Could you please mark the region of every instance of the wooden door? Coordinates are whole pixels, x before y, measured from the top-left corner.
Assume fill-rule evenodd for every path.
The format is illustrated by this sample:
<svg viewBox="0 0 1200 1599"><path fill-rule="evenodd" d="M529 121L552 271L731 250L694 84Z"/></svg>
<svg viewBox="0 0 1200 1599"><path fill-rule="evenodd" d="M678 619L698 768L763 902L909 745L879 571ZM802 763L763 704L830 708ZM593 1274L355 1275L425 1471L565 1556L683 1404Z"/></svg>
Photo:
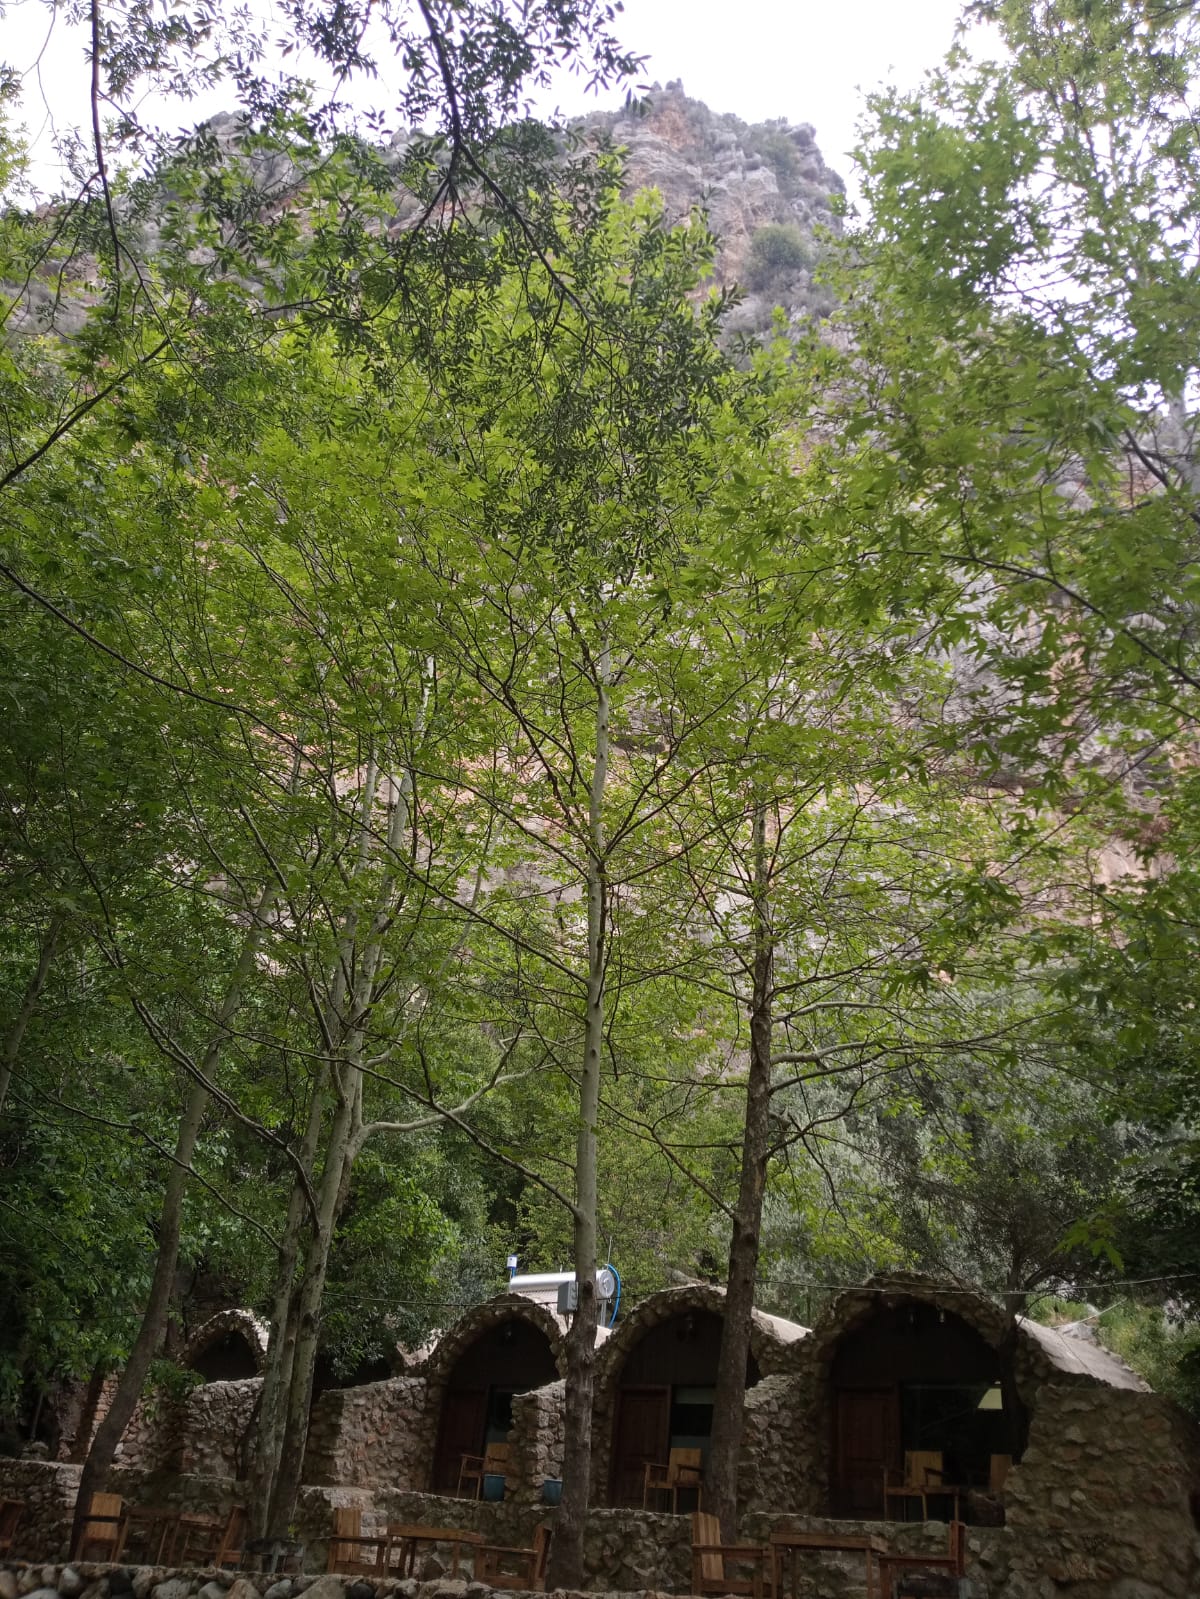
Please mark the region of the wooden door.
<svg viewBox="0 0 1200 1599"><path fill-rule="evenodd" d="M832 1485L832 1514L850 1518L877 1518L883 1514L883 1483L885 1470L896 1470L899 1464L899 1406L897 1390L843 1390L835 1393L834 1436L834 1468Z"/></svg>
<svg viewBox="0 0 1200 1599"><path fill-rule="evenodd" d="M463 1454L483 1454L488 1392L482 1388L448 1390L444 1397L435 1452L431 1491L442 1494L454 1494L457 1490L460 1469Z"/></svg>
<svg viewBox="0 0 1200 1599"><path fill-rule="evenodd" d="M613 1443L610 1502L614 1506L641 1506L646 1463L666 1464L669 1441L669 1389L665 1387L623 1389L619 1391Z"/></svg>

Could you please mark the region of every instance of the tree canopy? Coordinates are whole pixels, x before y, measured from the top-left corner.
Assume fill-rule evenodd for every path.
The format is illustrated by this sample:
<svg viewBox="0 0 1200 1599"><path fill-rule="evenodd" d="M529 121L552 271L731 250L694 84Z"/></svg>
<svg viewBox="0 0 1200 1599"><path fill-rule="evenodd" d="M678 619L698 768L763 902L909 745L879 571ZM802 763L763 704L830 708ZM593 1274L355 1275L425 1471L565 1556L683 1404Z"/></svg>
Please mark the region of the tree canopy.
<svg viewBox="0 0 1200 1599"><path fill-rule="evenodd" d="M327 97L275 68L248 21L92 4L95 117L71 153L76 192L29 204L15 135L4 146L0 482L0 940L0 1290L17 1310L0 1337L0 1399L10 1434L31 1436L58 1385L122 1367L120 1397L91 1449L83 1486L99 1481L156 1360L217 1302L253 1305L272 1327L251 1471L257 1530L291 1520L317 1371L353 1375L500 1283L507 1251L547 1268L570 1256L584 1289L569 1348L568 1405L575 1408L554 1580L576 1581L587 1496L594 1267L613 1254L636 1294L680 1273L728 1282L713 1501L728 1520L751 1304L796 1311L797 1294L888 1264L955 1274L1028 1311L1042 1294L1111 1296L1130 1277L1151 1301L1195 1292L1195 576L1196 22L1188 7L1102 1L970 6L958 48L918 92L869 102L862 151L866 212L818 252L835 311L745 353L723 333L734 295L709 285L713 244L701 212L673 222L654 196L620 198L620 160L524 117L527 92L564 59L610 83L633 69L604 5L436 5L281 8L298 44L335 77ZM181 91L189 80L232 84L238 114L168 141L130 109L147 84ZM387 44L412 134L379 148L338 98ZM768 278L800 245L777 229L750 261ZM973 60L971 26L998 27L1005 54Z"/></svg>

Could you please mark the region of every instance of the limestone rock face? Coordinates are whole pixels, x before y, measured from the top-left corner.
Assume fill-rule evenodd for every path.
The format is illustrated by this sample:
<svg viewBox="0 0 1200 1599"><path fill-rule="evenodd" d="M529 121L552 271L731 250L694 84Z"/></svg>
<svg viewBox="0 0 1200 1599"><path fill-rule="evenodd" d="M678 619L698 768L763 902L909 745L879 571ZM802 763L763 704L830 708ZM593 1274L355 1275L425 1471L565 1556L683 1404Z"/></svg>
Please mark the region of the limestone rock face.
<svg viewBox="0 0 1200 1599"><path fill-rule="evenodd" d="M750 125L733 115L717 113L686 95L681 82L670 82L664 90L656 85L642 102L618 112L596 112L583 119L582 128L626 151L627 189L655 188L661 193L669 221L681 220L695 205L702 205L719 240L715 279L724 287L738 282L747 296L729 323L733 329L757 333L769 327L774 307L779 304L790 316L819 315L831 307L821 288L813 284L813 267L819 252L818 231L839 226L833 205L846 186L824 162L811 124L776 121Z"/></svg>

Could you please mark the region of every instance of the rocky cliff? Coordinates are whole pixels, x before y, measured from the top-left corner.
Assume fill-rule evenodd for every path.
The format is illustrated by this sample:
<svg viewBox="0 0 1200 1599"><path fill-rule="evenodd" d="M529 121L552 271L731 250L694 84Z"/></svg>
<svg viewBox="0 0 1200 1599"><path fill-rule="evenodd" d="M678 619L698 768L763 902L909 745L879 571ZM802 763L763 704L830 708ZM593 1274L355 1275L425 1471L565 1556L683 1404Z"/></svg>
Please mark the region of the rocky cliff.
<svg viewBox="0 0 1200 1599"><path fill-rule="evenodd" d="M655 87L641 101L614 112L596 112L583 119L583 128L606 134L626 152L629 189L652 187L661 192L670 221L683 216L697 203L704 207L721 244L715 269L718 283L741 285L746 297L731 318L732 329L753 332L768 327L774 306L781 305L793 316L824 314L831 304L813 278L821 229L837 228L836 200L844 193L843 180L824 163L812 125L772 121L750 125L733 115L720 114L686 95L681 81Z"/></svg>
<svg viewBox="0 0 1200 1599"><path fill-rule="evenodd" d="M628 192L652 187L662 194L669 222L685 217L694 206L702 206L719 241L714 280L722 286L739 285L744 297L726 323L732 333L760 333L769 328L776 305L793 317L824 316L832 307L832 297L813 280L822 230L839 228L836 205L846 186L824 162L811 125L778 120L749 125L732 114L719 114L686 94L677 80L611 112L594 112L574 125L585 135L600 135L625 154ZM72 336L79 332L93 295L79 285L64 298L50 270L25 285L22 323ZM119 195L115 208L126 250L147 259L160 247L161 201L147 189L137 205ZM251 184L268 210L288 207L297 172L286 156L274 150L243 151ZM402 228L424 214L426 201L404 186L402 173L414 135L401 130L379 152L396 174L397 225ZM203 124L202 136L216 158L239 147L241 124L237 116L222 112Z"/></svg>

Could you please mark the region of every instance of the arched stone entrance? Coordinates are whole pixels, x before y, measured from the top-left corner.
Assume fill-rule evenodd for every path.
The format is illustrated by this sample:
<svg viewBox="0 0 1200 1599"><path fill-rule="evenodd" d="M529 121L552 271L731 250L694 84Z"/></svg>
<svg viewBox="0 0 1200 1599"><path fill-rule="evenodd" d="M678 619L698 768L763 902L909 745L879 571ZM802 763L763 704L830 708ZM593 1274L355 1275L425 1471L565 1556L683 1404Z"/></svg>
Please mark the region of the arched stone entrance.
<svg viewBox="0 0 1200 1599"><path fill-rule="evenodd" d="M642 1505L646 1463L666 1462L673 1448L699 1448L706 1460L711 1429L723 1319L709 1309L683 1311L649 1330L631 1351L622 1368L616 1391L608 1502L615 1506ZM752 1354L747 1368L747 1388L759 1380L758 1368Z"/></svg>
<svg viewBox="0 0 1200 1599"><path fill-rule="evenodd" d="M187 1345L181 1362L185 1367L198 1373L205 1383L236 1381L257 1377L261 1373L265 1351L265 1331L250 1313L238 1310L219 1312L197 1330Z"/></svg>
<svg viewBox="0 0 1200 1599"><path fill-rule="evenodd" d="M724 1290L706 1285L691 1285L650 1295L614 1332L597 1356L594 1432L593 1494L596 1503L641 1506L646 1463L666 1462L671 1448L698 1447L706 1458L711 1428L724 1308ZM754 1312L746 1388L758 1383L760 1375L787 1367L792 1344L804 1335L803 1328Z"/></svg>
<svg viewBox="0 0 1200 1599"><path fill-rule="evenodd" d="M511 1426L513 1397L554 1381L560 1376L561 1332L555 1316L529 1301L508 1295L468 1314L442 1339L427 1368L430 1410L436 1415L429 1486L433 1493L456 1493L463 1454L481 1454L489 1443L505 1441Z"/></svg>
<svg viewBox="0 0 1200 1599"><path fill-rule="evenodd" d="M912 1299L879 1302L873 1314L840 1341L830 1366L832 1421L830 1495L832 1515L843 1517L874 1517L884 1514L884 1472L900 1473L908 1451L934 1451L942 1456L945 1482L961 1486L987 1484L991 1456L1011 1453L1009 1421L1001 1401L1001 1359L998 1350L959 1314L932 1304Z"/></svg>

